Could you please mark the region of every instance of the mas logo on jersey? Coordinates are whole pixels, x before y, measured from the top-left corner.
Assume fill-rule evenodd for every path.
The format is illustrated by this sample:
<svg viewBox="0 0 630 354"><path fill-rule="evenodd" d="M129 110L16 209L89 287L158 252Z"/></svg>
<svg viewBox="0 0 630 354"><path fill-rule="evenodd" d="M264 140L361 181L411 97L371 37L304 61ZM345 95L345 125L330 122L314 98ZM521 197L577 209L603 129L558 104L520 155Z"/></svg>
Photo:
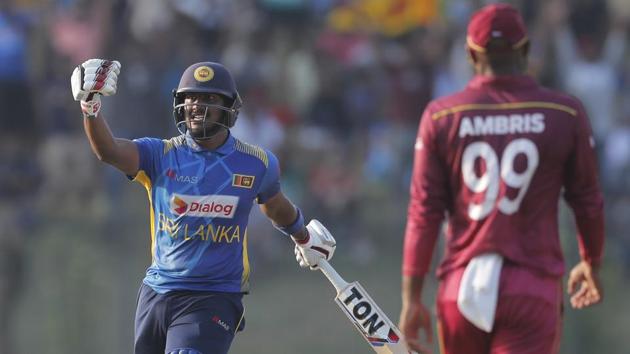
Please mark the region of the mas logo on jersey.
<svg viewBox="0 0 630 354"><path fill-rule="evenodd" d="M194 176L180 175L175 172L176 171L172 169L168 169L165 173L166 176L172 180L183 183L187 183L196 184L199 182L199 176Z"/></svg>
<svg viewBox="0 0 630 354"><path fill-rule="evenodd" d="M200 82L206 82L210 80L214 77L214 73L213 69L207 66L199 66L201 67L196 68L193 74L195 79Z"/></svg>
<svg viewBox="0 0 630 354"><path fill-rule="evenodd" d="M235 196L221 195L210 195L200 196L177 194L173 194L171 198L170 209L176 215L183 215L195 217L208 217L233 218L238 204L239 198Z"/></svg>
<svg viewBox="0 0 630 354"><path fill-rule="evenodd" d="M216 315L212 317L212 321L219 325L220 326L224 329L229 332L230 330L230 326L218 316Z"/></svg>
<svg viewBox="0 0 630 354"><path fill-rule="evenodd" d="M233 177L232 186L237 187L247 188L251 189L253 187L255 176L236 174L234 174Z"/></svg>

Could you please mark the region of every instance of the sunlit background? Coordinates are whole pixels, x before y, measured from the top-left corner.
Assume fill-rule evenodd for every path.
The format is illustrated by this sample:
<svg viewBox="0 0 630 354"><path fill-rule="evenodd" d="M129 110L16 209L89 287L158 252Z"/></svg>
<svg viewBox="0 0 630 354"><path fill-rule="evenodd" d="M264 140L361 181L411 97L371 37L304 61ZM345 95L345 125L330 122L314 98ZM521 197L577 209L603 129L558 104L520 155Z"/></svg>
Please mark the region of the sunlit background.
<svg viewBox="0 0 630 354"><path fill-rule="evenodd" d="M175 135L171 93L185 67L197 61L222 61L233 73L245 103L233 132L238 138L271 149L281 160L283 190L311 218L321 219L337 237L338 247L333 263L347 280L359 280L396 323L400 307L400 262L414 140L420 115L429 100L461 89L471 76L464 49L465 28L471 13L486 1L441 0L1 0L0 13L0 354L132 353L134 308L138 286L150 261L149 213L146 192L114 169L98 162L89 149L78 104L72 100L69 77L74 67L88 58L118 59L122 64L117 96L105 98L103 112L116 136L129 138L151 136L165 138ZM542 84L569 92L583 100L594 127L607 212L607 240L603 274L606 296L604 304L579 312L566 307L562 354L626 354L630 352L630 284L630 59L628 52L630 0L524 0L511 2L523 11L531 39L530 71ZM232 353L368 353L372 351L333 303L334 290L320 273L299 269L293 258L292 245L255 210L251 215L249 252L253 266L251 294L246 297L246 330L235 338ZM572 216L565 207L561 213L563 243L568 264L578 261ZM434 302L435 278L428 282L425 302Z"/></svg>

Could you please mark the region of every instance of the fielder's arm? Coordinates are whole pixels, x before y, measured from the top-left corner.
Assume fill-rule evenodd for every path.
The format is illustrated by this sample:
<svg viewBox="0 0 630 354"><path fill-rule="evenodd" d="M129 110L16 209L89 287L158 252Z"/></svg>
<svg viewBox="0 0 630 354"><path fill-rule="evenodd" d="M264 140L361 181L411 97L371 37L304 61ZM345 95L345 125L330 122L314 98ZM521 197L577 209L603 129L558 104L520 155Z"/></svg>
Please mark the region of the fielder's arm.
<svg viewBox="0 0 630 354"><path fill-rule="evenodd" d="M430 312L426 306L422 303L422 294L424 279L424 275L403 275L402 282L402 307L399 322L399 328L406 340L408 348L419 353L433 353L431 348L433 337ZM422 343L419 336L420 330L423 330L426 338L426 344Z"/></svg>

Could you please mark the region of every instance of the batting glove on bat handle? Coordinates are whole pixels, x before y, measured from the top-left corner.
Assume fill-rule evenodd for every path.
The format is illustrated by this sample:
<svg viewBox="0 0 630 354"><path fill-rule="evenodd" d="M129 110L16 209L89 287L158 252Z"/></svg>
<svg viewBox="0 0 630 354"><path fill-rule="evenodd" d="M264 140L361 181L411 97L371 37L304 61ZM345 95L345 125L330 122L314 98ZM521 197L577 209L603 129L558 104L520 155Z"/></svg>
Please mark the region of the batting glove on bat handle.
<svg viewBox="0 0 630 354"><path fill-rule="evenodd" d="M306 227L308 235L306 239L300 241L296 241L294 252L296 256L296 260L301 267L308 267L312 270L318 269L318 264L320 259L330 260L333 256L336 246L336 241L330 232L317 220L312 219Z"/></svg>

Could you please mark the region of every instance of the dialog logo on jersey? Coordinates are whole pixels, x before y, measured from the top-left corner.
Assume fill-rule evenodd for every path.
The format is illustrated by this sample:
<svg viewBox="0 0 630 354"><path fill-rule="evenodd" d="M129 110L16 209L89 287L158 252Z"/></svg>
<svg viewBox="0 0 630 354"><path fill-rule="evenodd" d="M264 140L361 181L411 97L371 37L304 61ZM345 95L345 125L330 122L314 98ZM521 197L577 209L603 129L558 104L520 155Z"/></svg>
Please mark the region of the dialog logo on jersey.
<svg viewBox="0 0 630 354"><path fill-rule="evenodd" d="M239 198L235 196L221 195L209 195L201 196L193 195L173 194L171 198L170 209L176 215L183 215L195 217L208 217L233 218L238 204Z"/></svg>
<svg viewBox="0 0 630 354"><path fill-rule="evenodd" d="M176 196L173 196L172 201L172 207L175 213L178 214L182 214L186 212L188 208L188 204L185 202L180 198Z"/></svg>

